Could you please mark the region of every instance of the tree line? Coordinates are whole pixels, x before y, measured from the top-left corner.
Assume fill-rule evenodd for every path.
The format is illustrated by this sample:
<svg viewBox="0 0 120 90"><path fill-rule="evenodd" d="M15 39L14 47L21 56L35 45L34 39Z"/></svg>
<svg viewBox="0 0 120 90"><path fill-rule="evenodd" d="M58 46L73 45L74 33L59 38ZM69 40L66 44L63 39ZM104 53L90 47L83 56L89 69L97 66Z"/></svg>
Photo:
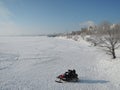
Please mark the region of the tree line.
<svg viewBox="0 0 120 90"><path fill-rule="evenodd" d="M79 31L74 31L69 34L70 35L82 35L80 36L84 39L87 35L88 36L90 37L86 39L94 45L94 46L98 46L102 48L107 54L112 55L113 59L117 58L116 57L116 48L117 50L120 46L120 24L114 24L107 22L102 22L101 24L97 25L84 28L80 28L82 29Z"/></svg>

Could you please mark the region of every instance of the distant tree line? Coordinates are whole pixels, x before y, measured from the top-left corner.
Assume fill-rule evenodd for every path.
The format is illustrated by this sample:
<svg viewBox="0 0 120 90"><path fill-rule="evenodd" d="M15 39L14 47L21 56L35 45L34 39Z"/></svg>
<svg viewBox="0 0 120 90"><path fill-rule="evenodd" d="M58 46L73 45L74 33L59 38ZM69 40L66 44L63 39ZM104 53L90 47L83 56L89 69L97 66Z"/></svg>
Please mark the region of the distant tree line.
<svg viewBox="0 0 120 90"><path fill-rule="evenodd" d="M67 36L67 38L71 38L75 40L76 41L80 38L77 36L81 36L84 40L85 39L91 43L95 46L99 46L100 47L105 51L106 51L107 54L112 55L113 59L117 58L116 57L116 48L117 50L120 46L120 24L113 24L109 22L102 22L102 23L98 25L92 26L81 28L81 30L77 31L72 31L71 33L67 33L51 34L47 36L51 37L62 36Z"/></svg>

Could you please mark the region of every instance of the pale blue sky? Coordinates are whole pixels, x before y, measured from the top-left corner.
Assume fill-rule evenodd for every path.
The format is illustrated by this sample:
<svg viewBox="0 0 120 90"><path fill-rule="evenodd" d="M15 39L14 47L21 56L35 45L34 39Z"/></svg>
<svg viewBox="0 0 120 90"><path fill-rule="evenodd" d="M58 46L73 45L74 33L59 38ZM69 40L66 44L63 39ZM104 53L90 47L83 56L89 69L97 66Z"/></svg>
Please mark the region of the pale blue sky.
<svg viewBox="0 0 120 90"><path fill-rule="evenodd" d="M69 32L75 30L80 30L81 24L86 24L86 25L90 23L99 23L104 20L109 21L113 23L119 23L120 21L120 0L0 0L0 35L17 34L37 34L50 33L65 32Z"/></svg>

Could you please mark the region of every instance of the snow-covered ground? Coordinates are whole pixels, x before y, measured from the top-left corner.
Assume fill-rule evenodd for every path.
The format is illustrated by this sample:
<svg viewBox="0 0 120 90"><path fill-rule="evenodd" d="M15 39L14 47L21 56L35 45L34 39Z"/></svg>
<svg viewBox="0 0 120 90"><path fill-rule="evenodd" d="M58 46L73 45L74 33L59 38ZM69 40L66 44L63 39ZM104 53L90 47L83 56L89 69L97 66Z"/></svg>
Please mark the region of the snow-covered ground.
<svg viewBox="0 0 120 90"><path fill-rule="evenodd" d="M83 40L82 39L78 42L71 40L57 38L41 37L0 37L0 90L120 90L120 61L119 56L115 61L111 59L100 50L94 47L91 47L88 43ZM58 75L68 70L69 69L76 69L77 74L79 75L80 81L75 83L56 83L55 80Z"/></svg>

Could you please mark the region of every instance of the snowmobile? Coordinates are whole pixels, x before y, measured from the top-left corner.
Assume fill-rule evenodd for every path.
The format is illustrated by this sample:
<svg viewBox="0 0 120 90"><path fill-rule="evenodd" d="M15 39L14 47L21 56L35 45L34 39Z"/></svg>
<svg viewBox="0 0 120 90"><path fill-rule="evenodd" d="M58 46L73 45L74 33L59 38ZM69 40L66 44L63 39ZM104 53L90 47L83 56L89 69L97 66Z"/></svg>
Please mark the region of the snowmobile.
<svg viewBox="0 0 120 90"><path fill-rule="evenodd" d="M68 82L78 82L79 80L78 75L77 75L75 70L68 70L68 72L65 72L65 73L58 76L57 75L57 79L60 79L55 81L57 82L60 83L63 83L63 81Z"/></svg>

